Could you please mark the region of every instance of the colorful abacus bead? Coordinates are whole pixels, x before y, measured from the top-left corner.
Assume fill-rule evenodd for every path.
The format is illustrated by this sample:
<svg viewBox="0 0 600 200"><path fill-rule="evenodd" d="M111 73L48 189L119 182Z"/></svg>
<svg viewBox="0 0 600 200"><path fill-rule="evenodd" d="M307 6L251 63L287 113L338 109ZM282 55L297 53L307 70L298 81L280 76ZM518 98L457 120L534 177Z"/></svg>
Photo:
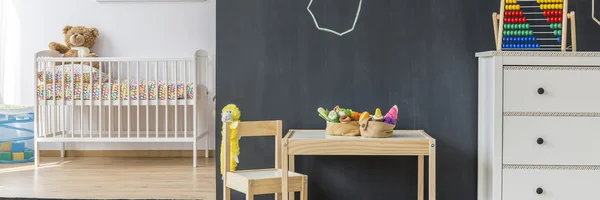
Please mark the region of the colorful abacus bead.
<svg viewBox="0 0 600 200"><path fill-rule="evenodd" d="M561 42L561 36L560 36L558 37L557 38L557 42Z"/></svg>
<svg viewBox="0 0 600 200"><path fill-rule="evenodd" d="M554 35L562 35L562 31L560 30L554 30Z"/></svg>

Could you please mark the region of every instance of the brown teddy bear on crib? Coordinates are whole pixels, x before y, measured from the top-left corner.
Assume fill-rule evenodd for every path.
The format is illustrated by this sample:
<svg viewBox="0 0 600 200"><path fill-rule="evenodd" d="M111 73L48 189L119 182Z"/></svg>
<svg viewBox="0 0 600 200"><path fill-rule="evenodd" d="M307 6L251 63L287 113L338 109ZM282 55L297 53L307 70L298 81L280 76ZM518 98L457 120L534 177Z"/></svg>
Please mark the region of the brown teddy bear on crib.
<svg viewBox="0 0 600 200"><path fill-rule="evenodd" d="M65 45L58 43L52 41L49 45L49 49L56 51L64 55L62 57L77 57L81 58L86 57L98 57L95 53L91 53L90 49L93 47L99 34L98 29L94 28L89 28L82 26L70 26L68 25L63 28L63 32L65 39ZM93 61L92 65L94 68L98 68L98 63ZM75 64L79 64L81 62L75 62ZM90 63L83 63L86 64Z"/></svg>

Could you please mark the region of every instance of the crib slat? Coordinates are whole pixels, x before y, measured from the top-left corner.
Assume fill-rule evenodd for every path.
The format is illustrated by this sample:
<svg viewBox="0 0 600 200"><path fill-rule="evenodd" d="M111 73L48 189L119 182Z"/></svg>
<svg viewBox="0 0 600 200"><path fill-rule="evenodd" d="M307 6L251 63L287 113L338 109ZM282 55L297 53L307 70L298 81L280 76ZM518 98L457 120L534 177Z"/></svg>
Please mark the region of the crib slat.
<svg viewBox="0 0 600 200"><path fill-rule="evenodd" d="M123 81L121 79L121 62L117 62L117 70L118 82L117 87L118 95L117 99L118 103L118 109L117 107L118 113L118 133L117 138L121 138L121 132L122 128L121 121L122 111L121 113L122 107L122 97L121 86L123 83Z"/></svg>
<svg viewBox="0 0 600 200"><path fill-rule="evenodd" d="M47 79L46 74L47 76L46 67L46 63L44 62L42 62L42 67L43 81L42 86L43 90L43 99L46 103L48 94L47 89ZM48 119L46 115L46 105L43 106L42 107L43 115L44 117L42 121L43 123L42 127L43 131L42 133L45 138L47 134L47 121Z"/></svg>
<svg viewBox="0 0 600 200"><path fill-rule="evenodd" d="M128 100L127 109L127 138L130 138L131 130L131 100L132 96L130 90L131 86L130 67L130 63L131 62L127 61L127 83L128 81L127 88L127 102Z"/></svg>
<svg viewBox="0 0 600 200"><path fill-rule="evenodd" d="M80 120L80 137L83 138L84 134L83 118L84 112L84 107L85 107L83 99L84 99L83 95L84 91L84 74L83 67L81 67L81 74L80 79L81 79L79 83L81 84L80 98L79 100L81 103L79 116ZM83 64L83 62L80 63Z"/></svg>
<svg viewBox="0 0 600 200"><path fill-rule="evenodd" d="M156 76L155 87L156 92L155 95L156 105L154 105L155 107L155 118L155 132L156 138L158 138L159 132L159 63L160 62L156 61L156 69L155 78Z"/></svg>
<svg viewBox="0 0 600 200"><path fill-rule="evenodd" d="M139 69L140 69L139 65L139 61L135 63L137 68L136 70L137 88L136 92L137 106L137 116L136 120L137 124L137 138L141 137L140 136L140 96L139 94L141 93L140 88L139 73Z"/></svg>
<svg viewBox="0 0 600 200"><path fill-rule="evenodd" d="M99 125L98 129L99 133L99 137L102 138L103 123L102 122L103 118L102 111L104 108L102 105L103 95L103 89L104 91L103 84L102 62L98 62L99 64L99 68L98 75L99 77L98 82L100 89L99 98L98 96L99 102L99 108L98 106L99 111L98 115L99 121Z"/></svg>
<svg viewBox="0 0 600 200"><path fill-rule="evenodd" d="M149 126L150 122L149 117L149 106L150 108L149 100L150 96L149 89L149 82L150 78L149 76L150 66L148 61L146 61L146 70L145 68L146 74L145 78L146 82L146 119L145 117L146 125L146 138L149 138Z"/></svg>
<svg viewBox="0 0 600 200"><path fill-rule="evenodd" d="M188 79L189 75L188 76L187 69L188 68L187 61L184 65L184 70L183 68L184 74L183 73L184 83L184 121L184 138L187 138L188 127L187 126L188 116L187 109L188 105L187 88Z"/></svg>
<svg viewBox="0 0 600 200"><path fill-rule="evenodd" d="M108 137L111 138L112 128L112 116L113 118L112 112L113 108L112 101L113 103L112 96L112 75L111 71L112 67L112 62L108 62L108 68L109 66L108 72L108 76L109 82L108 87L109 85L109 89L107 98L109 103L108 114Z"/></svg>
<svg viewBox="0 0 600 200"><path fill-rule="evenodd" d="M93 122L92 124L93 118L93 83L94 81L92 71L93 65L91 61L89 62L90 66L89 77L90 81L89 88L90 88L89 93L90 91L89 97L90 101L89 112L90 110L89 117L89 137L92 138L93 132ZM82 66L82 71L84 67L85 66Z"/></svg>
<svg viewBox="0 0 600 200"><path fill-rule="evenodd" d="M164 80L165 88L165 93L164 91L165 97L165 103L166 101L165 110L165 138L168 138L168 122L169 124L168 116L169 98L169 87L168 89L169 83L168 76L169 66L169 62L167 61L165 61L165 65L164 69L165 75L165 82Z"/></svg>
<svg viewBox="0 0 600 200"><path fill-rule="evenodd" d="M71 81L70 85L71 89L71 114L70 118L71 126L71 130L70 135L71 133L71 138L74 138L75 133L74 130L74 124L75 116L74 118L75 112L75 94L74 89L75 79L73 70L74 66L74 64L75 63L71 62L70 75L71 73Z"/></svg>
<svg viewBox="0 0 600 200"><path fill-rule="evenodd" d="M192 137L194 138L194 141L197 139L198 129L197 118L198 108L197 104L198 100L197 90L198 86L198 81L197 70L195 66L192 67L192 68L194 79L193 78L194 83L193 90L193 98L194 98L192 102L193 102L193 133ZM196 145L196 142L193 144Z"/></svg>
<svg viewBox="0 0 600 200"><path fill-rule="evenodd" d="M58 117L55 111L56 105L56 96L57 92L56 81L56 68L53 64L52 67L52 82L53 88L51 112L51 131L54 138L56 135L56 125L57 125L56 121L58 118Z"/></svg>
<svg viewBox="0 0 600 200"><path fill-rule="evenodd" d="M67 127L66 122L67 124L66 115L67 117L66 110L66 91L67 89L66 82L65 63L63 60L62 65L62 69L61 73L62 77L62 100L62 112L63 116L62 121L63 126L61 130L62 132L62 133L61 137L65 137Z"/></svg>
<svg viewBox="0 0 600 200"><path fill-rule="evenodd" d="M175 96L174 117L174 123L175 121L174 128L175 138L177 138L178 132L178 126L179 128L178 119L178 112L177 112L179 108L178 107L178 75L177 71L178 65L179 62L175 61L174 71L175 77L174 83L175 91Z"/></svg>

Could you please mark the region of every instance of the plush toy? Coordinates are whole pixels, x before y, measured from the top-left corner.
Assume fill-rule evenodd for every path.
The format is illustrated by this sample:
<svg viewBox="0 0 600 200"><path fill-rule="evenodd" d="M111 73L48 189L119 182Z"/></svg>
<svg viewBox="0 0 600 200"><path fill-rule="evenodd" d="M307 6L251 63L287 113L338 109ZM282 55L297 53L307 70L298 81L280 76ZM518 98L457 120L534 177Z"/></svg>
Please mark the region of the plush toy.
<svg viewBox="0 0 600 200"><path fill-rule="evenodd" d="M225 152L224 146L226 138L224 136L227 123L231 124L230 125L230 138L228 138L230 141L230 153L229 157L230 161L230 171L235 171L239 161L238 157L240 153L238 131L238 127L240 120L241 113L239 109L236 105L232 104L227 104L223 109L221 113L222 117L221 119L223 123L222 132L221 150L220 157L221 168L220 169L222 175L224 172L224 150Z"/></svg>
<svg viewBox="0 0 600 200"><path fill-rule="evenodd" d="M94 53L92 53L90 49L93 47L99 34L98 29L94 28L89 28L82 26L66 26L63 28L63 32L65 39L65 45L58 43L52 41L49 45L49 49L56 51L64 55L62 57L99 57ZM91 65L97 69L99 64L96 62ZM79 64L79 62L75 62L75 64ZM83 63L88 65L90 63Z"/></svg>
<svg viewBox="0 0 600 200"><path fill-rule="evenodd" d="M384 117L382 114L380 109L378 108L376 108L375 114L373 116L373 120L378 121L383 121Z"/></svg>
<svg viewBox="0 0 600 200"><path fill-rule="evenodd" d="M394 105L388 112L384 117L383 123L384 122L385 122L389 124L395 125L397 121L398 108L397 105Z"/></svg>

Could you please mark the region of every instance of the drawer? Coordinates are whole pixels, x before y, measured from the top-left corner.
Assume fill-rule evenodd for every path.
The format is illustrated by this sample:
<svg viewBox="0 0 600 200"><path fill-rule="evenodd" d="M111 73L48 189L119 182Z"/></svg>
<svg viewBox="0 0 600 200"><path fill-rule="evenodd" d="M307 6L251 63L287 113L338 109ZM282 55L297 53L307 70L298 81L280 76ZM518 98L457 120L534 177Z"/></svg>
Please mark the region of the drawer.
<svg viewBox="0 0 600 200"><path fill-rule="evenodd" d="M520 169L503 169L502 200L555 200L596 199L598 195L598 188L600 188L600 171L596 170L570 170L556 169L542 170Z"/></svg>
<svg viewBox="0 0 600 200"><path fill-rule="evenodd" d="M597 152L600 152L600 117L556 117L524 116L505 116L503 126L503 164L528 164L551 165L600 165L600 157Z"/></svg>
<svg viewBox="0 0 600 200"><path fill-rule="evenodd" d="M504 79L503 83L504 87L504 112L600 112L600 80L600 67L527 67L505 66L503 75Z"/></svg>

